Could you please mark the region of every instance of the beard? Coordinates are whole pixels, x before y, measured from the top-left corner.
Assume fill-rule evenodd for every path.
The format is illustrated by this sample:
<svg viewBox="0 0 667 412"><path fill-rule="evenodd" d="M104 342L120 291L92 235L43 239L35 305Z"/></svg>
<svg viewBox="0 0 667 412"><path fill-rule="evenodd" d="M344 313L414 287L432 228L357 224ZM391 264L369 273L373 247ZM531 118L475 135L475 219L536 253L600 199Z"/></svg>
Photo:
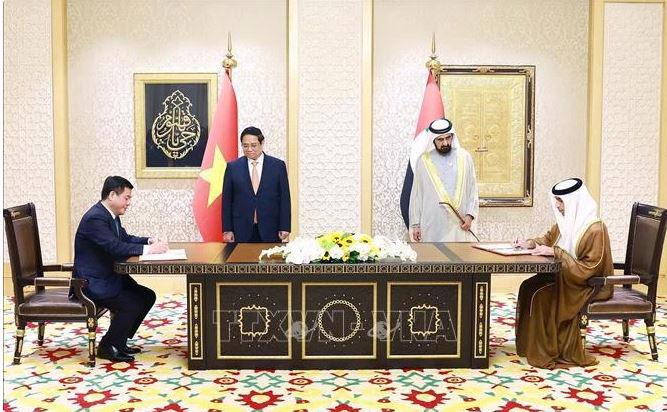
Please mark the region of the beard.
<svg viewBox="0 0 667 412"><path fill-rule="evenodd" d="M443 145L443 146L439 148L436 146L436 150L439 154L444 155L448 154L451 150L451 146L445 145Z"/></svg>

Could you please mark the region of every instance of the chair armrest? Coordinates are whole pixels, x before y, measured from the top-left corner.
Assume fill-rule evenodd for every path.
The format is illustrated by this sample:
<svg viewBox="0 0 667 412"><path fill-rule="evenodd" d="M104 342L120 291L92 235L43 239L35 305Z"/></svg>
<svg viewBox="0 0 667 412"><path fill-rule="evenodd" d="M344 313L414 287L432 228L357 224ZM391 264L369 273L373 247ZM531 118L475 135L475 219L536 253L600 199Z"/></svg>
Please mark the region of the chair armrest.
<svg viewBox="0 0 667 412"><path fill-rule="evenodd" d="M58 277L59 278L51 277L38 277L34 279L34 286L39 287L51 286L70 287L72 279L68 278Z"/></svg>
<svg viewBox="0 0 667 412"><path fill-rule="evenodd" d="M96 316L96 306L93 301L84 294L83 290L86 286L89 280L82 278L71 278L71 293L73 292L74 296L84 305L87 311L87 316Z"/></svg>
<svg viewBox="0 0 667 412"><path fill-rule="evenodd" d="M625 263L623 262L615 262L614 261L613 266L614 269L623 270L625 269Z"/></svg>
<svg viewBox="0 0 667 412"><path fill-rule="evenodd" d="M35 287L55 286L66 287L70 287L69 296L71 300L73 298L72 294L83 304L86 309L88 317L92 316L96 316L96 307L93 301L84 294L83 291L89 280L81 278L67 278L59 277L57 278L39 277L34 279L34 283Z"/></svg>
<svg viewBox="0 0 667 412"><path fill-rule="evenodd" d="M82 290L88 283L87 279L80 278L50 277L39 277L34 279L34 286L39 287L52 286L67 287L71 287L75 294L78 296L77 291L81 292Z"/></svg>
<svg viewBox="0 0 667 412"><path fill-rule="evenodd" d="M64 263L62 264L52 264L44 265L43 267L43 271L46 272L72 272L73 270L73 263Z"/></svg>
<svg viewBox="0 0 667 412"><path fill-rule="evenodd" d="M591 286L618 285L640 284L640 277L636 275L614 275L616 276L597 277L593 277L588 279L587 283Z"/></svg>
<svg viewBox="0 0 667 412"><path fill-rule="evenodd" d="M599 292L607 285L621 285L640 284L640 277L635 275L612 275L610 276L598 276L592 277L587 280L587 284L593 288L593 291L585 303L579 310L580 315L588 315L588 308L590 303L594 301Z"/></svg>

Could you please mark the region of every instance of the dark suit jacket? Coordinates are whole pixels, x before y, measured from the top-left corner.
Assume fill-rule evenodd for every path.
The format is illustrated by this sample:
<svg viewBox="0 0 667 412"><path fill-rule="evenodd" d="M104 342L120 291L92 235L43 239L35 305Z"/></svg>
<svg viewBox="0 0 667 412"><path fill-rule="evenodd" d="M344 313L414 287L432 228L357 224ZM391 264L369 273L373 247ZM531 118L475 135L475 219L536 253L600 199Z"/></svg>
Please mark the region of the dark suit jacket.
<svg viewBox="0 0 667 412"><path fill-rule="evenodd" d="M88 283L85 293L93 299L102 299L116 297L121 289L123 275L116 274L113 270L114 261L123 260L130 256L141 255L143 251L143 245L148 244L148 238L128 235L120 223L120 217L118 219L119 234L117 234L114 220L109 212L99 201L87 211L82 218L76 233L75 242L74 276L87 279Z"/></svg>
<svg viewBox="0 0 667 412"><path fill-rule="evenodd" d="M223 232L234 232L236 242L248 242L252 236L253 216L256 209L260 237L263 242L279 242L278 231L291 231L291 221L290 196L286 165L282 160L269 156L265 152L260 181L260 185L256 195L253 190L248 167L248 158L244 156L227 164L224 177L223 186L222 209Z"/></svg>

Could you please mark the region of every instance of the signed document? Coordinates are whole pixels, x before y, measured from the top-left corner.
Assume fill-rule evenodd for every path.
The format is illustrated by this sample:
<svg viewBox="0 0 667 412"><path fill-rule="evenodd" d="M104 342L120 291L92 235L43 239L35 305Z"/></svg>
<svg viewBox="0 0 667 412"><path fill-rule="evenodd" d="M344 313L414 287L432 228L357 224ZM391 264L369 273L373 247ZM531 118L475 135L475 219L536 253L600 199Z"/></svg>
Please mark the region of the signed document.
<svg viewBox="0 0 667 412"><path fill-rule="evenodd" d="M472 245L473 247L495 253L508 256L515 255L529 255L532 253L532 249L527 249L516 247L511 243L477 243Z"/></svg>
<svg viewBox="0 0 667 412"><path fill-rule="evenodd" d="M180 260L187 260L187 255L186 257L185 249L171 249L166 252L161 254L145 254L140 256L139 259L141 261L157 261Z"/></svg>

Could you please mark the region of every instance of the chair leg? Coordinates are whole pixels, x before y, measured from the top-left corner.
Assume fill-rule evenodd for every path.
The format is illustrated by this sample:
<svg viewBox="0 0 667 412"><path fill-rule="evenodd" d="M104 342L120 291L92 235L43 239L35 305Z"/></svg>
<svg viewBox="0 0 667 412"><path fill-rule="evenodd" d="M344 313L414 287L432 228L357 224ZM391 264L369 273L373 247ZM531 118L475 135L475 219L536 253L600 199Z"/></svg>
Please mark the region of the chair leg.
<svg viewBox="0 0 667 412"><path fill-rule="evenodd" d="M648 340L650 347L651 352L652 360L657 361L658 359L658 355L657 346L655 338L655 330L654 323L652 319L645 319L647 330Z"/></svg>
<svg viewBox="0 0 667 412"><path fill-rule="evenodd" d="M38 325L38 338L37 343L40 347L41 346L43 345L45 329L45 323L43 322L39 322Z"/></svg>
<svg viewBox="0 0 667 412"><path fill-rule="evenodd" d="M579 319L580 337L581 343L584 350L585 352L586 342L586 334L588 323L588 317L585 315L581 315Z"/></svg>
<svg viewBox="0 0 667 412"><path fill-rule="evenodd" d="M625 319L621 321L623 322L622 323L623 339L625 342L629 342L629 320Z"/></svg>
<svg viewBox="0 0 667 412"><path fill-rule="evenodd" d="M22 349L26 326L26 322L20 322L17 324L16 337L16 345L13 362L16 365L20 363Z"/></svg>
<svg viewBox="0 0 667 412"><path fill-rule="evenodd" d="M88 326L88 344L89 356L88 367L94 367L96 362L96 338L97 320L94 318L88 318L87 322Z"/></svg>

